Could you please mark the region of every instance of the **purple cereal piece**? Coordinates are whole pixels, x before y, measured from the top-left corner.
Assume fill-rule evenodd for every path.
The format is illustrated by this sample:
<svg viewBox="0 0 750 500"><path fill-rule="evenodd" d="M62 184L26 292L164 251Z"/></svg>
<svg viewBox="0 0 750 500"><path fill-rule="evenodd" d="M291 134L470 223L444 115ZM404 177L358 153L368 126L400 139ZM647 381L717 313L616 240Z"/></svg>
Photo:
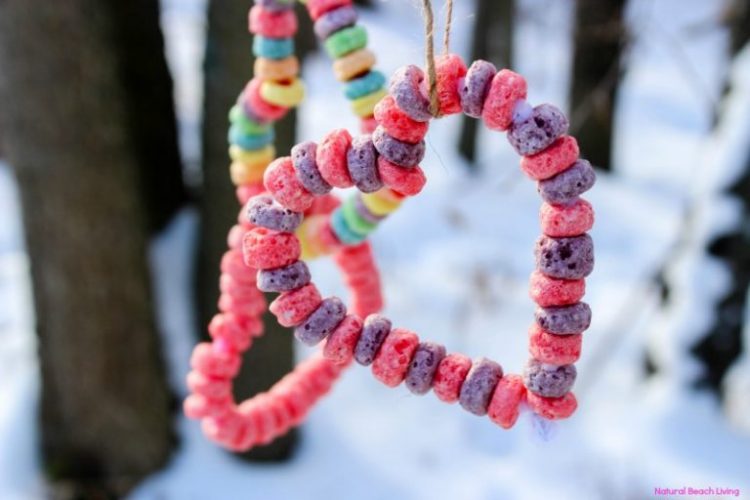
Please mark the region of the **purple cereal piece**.
<svg viewBox="0 0 750 500"><path fill-rule="evenodd" d="M346 315L347 309L343 302L337 297L331 297L323 300L317 309L300 325L294 328L294 336L300 341L309 346L314 346L327 337L343 320Z"/></svg>
<svg viewBox="0 0 750 500"><path fill-rule="evenodd" d="M493 392L497 384L502 377L503 373L502 367L497 363L486 358L479 358L473 362L472 366L468 373L460 391L459 400L460 405L467 411L476 415L481 416L486 415L489 402Z"/></svg>
<svg viewBox="0 0 750 500"><path fill-rule="evenodd" d="M446 350L444 346L433 342L421 342L417 348L413 357L405 379L406 386L413 394L425 394L431 387L433 379L439 363L446 356Z"/></svg>
<svg viewBox="0 0 750 500"><path fill-rule="evenodd" d="M307 265L302 261L297 261L289 265L280 268L259 270L257 274L257 288L262 291L267 292L283 292L293 290L301 287L307 284L311 281L311 276Z"/></svg>
<svg viewBox="0 0 750 500"><path fill-rule="evenodd" d="M382 126L378 126L373 133L372 137L372 141L378 153L387 160L396 165L406 168L410 168L418 165L424 157L425 153L425 141L423 140L416 144L412 144L401 141L394 138L389 135Z"/></svg>
<svg viewBox="0 0 750 500"><path fill-rule="evenodd" d="M469 116L476 118L480 118L482 114L483 105L490 88L491 81L497 72L496 68L492 63L482 60L477 60L471 64L463 80L458 89L463 112Z"/></svg>
<svg viewBox="0 0 750 500"><path fill-rule="evenodd" d="M372 314L365 319L361 335L355 347L354 358L360 365L367 366L373 362L384 340L390 332L392 324L390 320L380 315Z"/></svg>
<svg viewBox="0 0 750 500"><path fill-rule="evenodd" d="M245 209L248 221L255 225L282 232L294 232L301 223L303 219L303 213L292 211L282 206L278 203L269 195L258 195L251 198L247 203Z"/></svg>
<svg viewBox="0 0 750 500"><path fill-rule="evenodd" d="M255 4L261 6L265 9L270 11L277 12L288 10L292 9L294 6L294 2L287 1L281 0L255 0Z"/></svg>
<svg viewBox="0 0 750 500"><path fill-rule="evenodd" d="M319 171L315 160L317 146L315 142L311 141L305 141L294 146L291 150L291 157L297 178L309 192L318 195L324 195L331 191L332 186L324 180Z"/></svg>
<svg viewBox="0 0 750 500"><path fill-rule="evenodd" d="M559 335L577 334L586 330L590 325L592 313L590 307L585 302L580 302L572 305L557 307L540 307L536 309L535 316L536 321L541 328L547 332Z"/></svg>
<svg viewBox="0 0 750 500"><path fill-rule="evenodd" d="M573 280L584 278L592 272L594 264L593 242L588 233L580 236L565 238L553 238L546 236L540 237L537 241L535 249L536 267L545 275L553 278Z"/></svg>
<svg viewBox="0 0 750 500"><path fill-rule="evenodd" d="M530 359L525 368L523 374L524 383L527 389L543 397L550 397L555 398L564 396L572 387L576 379L577 371L575 365L565 365L559 366L542 363L535 359Z"/></svg>
<svg viewBox="0 0 750 500"><path fill-rule="evenodd" d="M376 224L383 220L386 217L373 214L365 205L362 200L360 193L355 196L355 209L358 214L366 221L370 223Z"/></svg>
<svg viewBox="0 0 750 500"><path fill-rule="evenodd" d="M334 33L346 27L354 25L357 20L357 14L355 9L349 6L344 6L328 12L321 16L314 24L314 30L317 36L320 40L324 40Z"/></svg>
<svg viewBox="0 0 750 500"><path fill-rule="evenodd" d="M535 154L544 150L556 140L567 132L569 124L568 120L561 110L549 104L542 104L534 108L530 117L519 123L513 123L507 134L508 141L520 156L527 156Z"/></svg>
<svg viewBox="0 0 750 500"><path fill-rule="evenodd" d="M353 138L350 149L347 152L347 167L350 175L357 188L362 192L367 193L371 193L377 191L382 188L384 184L380 178L377 167L377 153L370 135L360 135Z"/></svg>
<svg viewBox="0 0 750 500"><path fill-rule="evenodd" d="M579 159L568 169L548 179L539 182L537 188L539 193L546 202L553 204L567 204L572 202L583 193L587 191L594 185L596 178L595 171L587 160Z"/></svg>
<svg viewBox="0 0 750 500"><path fill-rule="evenodd" d="M430 120L432 116L430 112L430 102L428 98L422 91L422 85L425 78L424 74L420 68L414 65L408 65L398 69L393 75L390 82L389 93L394 99L399 108L415 121L425 122Z"/></svg>

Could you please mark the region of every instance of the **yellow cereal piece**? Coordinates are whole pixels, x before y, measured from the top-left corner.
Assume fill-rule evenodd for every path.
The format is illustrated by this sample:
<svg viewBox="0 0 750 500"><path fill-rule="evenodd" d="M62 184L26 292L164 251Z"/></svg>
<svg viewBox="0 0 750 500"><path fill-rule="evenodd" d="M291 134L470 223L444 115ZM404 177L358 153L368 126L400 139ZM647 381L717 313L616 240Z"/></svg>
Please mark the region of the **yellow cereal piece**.
<svg viewBox="0 0 750 500"><path fill-rule="evenodd" d="M353 113L362 118L372 116L374 112L374 108L381 99L387 95L385 89L380 89L375 92L354 100L351 103L351 108Z"/></svg>
<svg viewBox="0 0 750 500"><path fill-rule="evenodd" d="M254 65L254 76L263 80L282 81L295 79L299 73L299 61L294 55L286 58L277 60L260 57L256 58Z"/></svg>
<svg viewBox="0 0 750 500"><path fill-rule="evenodd" d="M354 77L368 70L374 66L376 61L375 55L367 49L364 48L350 53L345 56L334 61L333 66L333 70L336 78L340 81L349 81Z"/></svg>
<svg viewBox="0 0 750 500"><path fill-rule="evenodd" d="M274 146L269 144L261 149L253 150L246 150L236 145L231 145L229 149L229 156L233 161L247 164L251 166L256 166L261 165L264 167L274 160L276 154Z"/></svg>
<svg viewBox="0 0 750 500"><path fill-rule="evenodd" d="M323 221L322 216L316 215L305 218L295 232L301 246L301 259L307 261L317 258L325 254L324 250L316 237L320 225Z"/></svg>
<svg viewBox="0 0 750 500"><path fill-rule="evenodd" d="M290 108L299 104L304 99L304 85L300 79L296 78L289 84L282 84L266 80L261 84L260 91L261 97L268 103L278 106Z"/></svg>
<svg viewBox="0 0 750 500"><path fill-rule="evenodd" d="M389 199L383 196L382 190L374 193L362 193L361 198L363 203L367 209L375 215L380 216L385 216L395 211L400 206L401 202L400 200Z"/></svg>
<svg viewBox="0 0 750 500"><path fill-rule="evenodd" d="M250 183L259 182L263 180L263 176L267 165L259 164L253 165L237 161L233 161L230 166L230 177L234 185L238 186Z"/></svg>

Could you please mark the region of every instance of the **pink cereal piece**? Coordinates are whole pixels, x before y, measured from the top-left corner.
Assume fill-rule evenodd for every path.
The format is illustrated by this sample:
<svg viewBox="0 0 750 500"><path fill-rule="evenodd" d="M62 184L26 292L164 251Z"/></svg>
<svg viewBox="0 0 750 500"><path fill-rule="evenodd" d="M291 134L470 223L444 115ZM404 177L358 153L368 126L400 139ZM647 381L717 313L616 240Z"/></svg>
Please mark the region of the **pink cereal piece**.
<svg viewBox="0 0 750 500"><path fill-rule="evenodd" d="M360 120L360 132L366 134L370 134L374 131L378 124L374 116L366 117Z"/></svg>
<svg viewBox="0 0 750 500"><path fill-rule="evenodd" d="M543 417L549 419L563 419L567 418L573 414L577 407L577 401L575 396L571 391L559 398L549 398L540 396L528 390L527 395L527 402L529 406L534 412Z"/></svg>
<svg viewBox="0 0 750 500"><path fill-rule="evenodd" d="M522 377L515 375L506 375L500 379L495 389L488 408L488 417L495 423L505 429L510 429L515 423L519 415L519 406L526 394L526 389Z"/></svg>
<svg viewBox="0 0 750 500"><path fill-rule="evenodd" d="M324 180L332 186L340 188L347 188L354 185L348 171L347 160L347 152L351 145L352 137L346 129L336 129L327 134L317 147L316 154L316 162L320 173Z"/></svg>
<svg viewBox="0 0 750 500"><path fill-rule="evenodd" d="M427 132L429 127L429 122L419 122L411 118L398 107L393 97L389 95L384 98L375 106L374 113L374 117L378 124L382 126L390 136L401 141L413 144L419 143L423 139Z"/></svg>
<svg viewBox="0 0 750 500"><path fill-rule="evenodd" d="M557 140L545 150L533 155L521 157L521 167L525 174L529 177L536 180L544 180L554 176L566 170L575 163L579 155L579 150L577 142L575 138L571 136L563 136Z"/></svg>
<svg viewBox="0 0 750 500"><path fill-rule="evenodd" d="M261 314L265 309L265 300L261 292L256 290L257 295L255 297L241 296L235 296L225 293L220 294L218 302L218 307L220 311L228 313L235 313L247 316L252 316Z"/></svg>
<svg viewBox="0 0 750 500"><path fill-rule="evenodd" d="M227 398L212 399L200 394L192 394L183 401L183 409L186 416L192 419L199 419L214 415L222 415L227 413L231 406L231 400Z"/></svg>
<svg viewBox="0 0 750 500"><path fill-rule="evenodd" d="M441 360L435 373L433 380L433 391L440 400L447 403L453 403L458 400L461 388L466 377L472 365L471 359L461 354L456 353L448 355Z"/></svg>
<svg viewBox="0 0 750 500"><path fill-rule="evenodd" d="M229 414L221 417L207 417L201 423L202 429L205 435L210 439L215 442L228 445L235 441L240 434L244 433L246 424L243 418L233 412Z"/></svg>
<svg viewBox="0 0 750 500"><path fill-rule="evenodd" d="M309 192L299 180L290 157L280 157L273 161L264 173L264 185L277 202L290 210L298 212L303 212L310 207L315 199L315 195Z"/></svg>
<svg viewBox="0 0 750 500"><path fill-rule="evenodd" d="M529 330L529 352L534 358L543 363L555 365L563 365L575 363L579 359L581 352L582 340L583 334L561 335L556 335L545 331L535 322Z"/></svg>
<svg viewBox="0 0 750 500"><path fill-rule="evenodd" d="M351 0L307 0L306 8L314 22L325 13L343 6L349 6L352 4Z"/></svg>
<svg viewBox="0 0 750 500"><path fill-rule="evenodd" d="M534 271L531 275L530 282L530 296L538 305L544 307L570 305L580 301L583 297L585 293L585 282L583 279L579 280L567 280L551 278L538 271Z"/></svg>
<svg viewBox="0 0 750 500"><path fill-rule="evenodd" d="M412 357L418 346L419 342L419 338L415 333L405 329L395 328L388 335L385 339L372 364L372 371L375 378L384 384L389 387L395 387L403 381L410 364Z"/></svg>
<svg viewBox="0 0 750 500"><path fill-rule="evenodd" d="M240 297L242 296L253 297L257 295L257 289L255 285L255 281L250 279L243 281L238 280L229 273L223 273L220 275L219 286L221 292ZM247 268L243 263L243 267Z"/></svg>
<svg viewBox="0 0 750 500"><path fill-rule="evenodd" d="M231 249L222 256L220 267L221 272L230 276L235 281L244 285L254 286L256 281L256 271L250 268L245 265L241 250Z"/></svg>
<svg viewBox="0 0 750 500"><path fill-rule="evenodd" d="M249 106L258 117L270 121L274 121L278 120L284 116L289 108L279 106L269 103L262 98L260 91L262 81L258 78L253 78L247 85L243 93L242 99L246 100L245 104Z"/></svg>
<svg viewBox="0 0 750 500"><path fill-rule="evenodd" d="M326 358L334 363L342 365L348 364L352 360L354 349L359 339L363 325L362 321L359 317L352 315L348 315L328 337L324 346L323 353Z"/></svg>
<svg viewBox="0 0 750 500"><path fill-rule="evenodd" d="M225 398L231 396L232 384L228 379L212 377L196 371L190 371L187 377L187 386L192 393L200 394L208 398L215 399Z"/></svg>
<svg viewBox="0 0 750 500"><path fill-rule="evenodd" d="M504 131L510 128L513 120L513 112L516 102L520 99L526 99L527 93L527 85L525 80L522 76L507 69L502 69L493 78L483 108L482 117L487 127L494 130Z"/></svg>
<svg viewBox="0 0 750 500"><path fill-rule="evenodd" d="M296 32L298 28L297 18L293 9L277 11L271 11L259 5L254 5L249 12L249 30L252 34L259 35L270 38L285 38L292 37Z"/></svg>
<svg viewBox="0 0 750 500"><path fill-rule="evenodd" d="M378 170L382 180L387 187L399 194L406 196L414 196L420 192L426 183L426 178L422 169L418 166L407 168L401 167L390 162L382 157L378 157Z"/></svg>
<svg viewBox="0 0 750 500"><path fill-rule="evenodd" d="M444 115L456 114L462 111L459 92L458 94L458 80L464 77L468 71L460 56L453 54L445 54L436 57L435 62L437 78L437 90L440 107L440 113Z"/></svg>
<svg viewBox="0 0 750 500"><path fill-rule="evenodd" d="M239 355L234 351L220 351L214 347L211 343L204 342L197 345L194 350L191 357L190 364L193 369L206 375L218 378L233 378L238 373L241 361Z"/></svg>
<svg viewBox="0 0 750 500"><path fill-rule="evenodd" d="M264 188L261 182L256 182L258 183L253 183L241 185L236 188L235 193L240 205L244 206L249 199L263 192Z"/></svg>
<svg viewBox="0 0 750 500"><path fill-rule="evenodd" d="M329 214L341 205L341 201L335 196L329 194L327 195L316 197L312 205L305 213L305 218L314 215Z"/></svg>
<svg viewBox="0 0 750 500"><path fill-rule="evenodd" d="M253 337L257 336L262 332L263 324L257 317L241 316L230 312L217 314L213 317L207 328L212 339L223 339L235 349L239 351L243 351L249 348Z"/></svg>
<svg viewBox="0 0 750 500"><path fill-rule="evenodd" d="M240 225L234 225L228 233L227 242L229 248L236 249L240 247L242 239L246 230Z"/></svg>
<svg viewBox="0 0 750 500"><path fill-rule="evenodd" d="M292 291L283 293L272 302L269 307L270 312L276 316L278 321L282 326L289 327L295 326L303 322L320 304L322 300L320 293L314 284L309 284Z"/></svg>
<svg viewBox="0 0 750 500"><path fill-rule="evenodd" d="M541 207L540 212L541 227L544 234L551 237L566 237L577 236L586 233L593 227L594 221L594 212L590 203L585 200L579 198L570 205L553 205L545 202Z"/></svg>
<svg viewBox="0 0 750 500"><path fill-rule="evenodd" d="M262 227L258 227L247 232L243 241L243 254L246 265L256 269L269 269L286 266L298 260L301 254L301 245L294 234L277 232Z"/></svg>

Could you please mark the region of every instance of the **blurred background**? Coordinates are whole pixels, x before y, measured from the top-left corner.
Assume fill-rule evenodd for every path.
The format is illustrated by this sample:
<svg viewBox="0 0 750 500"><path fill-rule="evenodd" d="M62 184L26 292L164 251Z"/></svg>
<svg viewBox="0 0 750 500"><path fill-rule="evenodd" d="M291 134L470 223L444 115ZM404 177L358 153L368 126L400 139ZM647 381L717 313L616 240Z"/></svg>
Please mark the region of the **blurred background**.
<svg viewBox="0 0 750 500"><path fill-rule="evenodd" d="M252 0L162 0L37 2L2 0L0 4L0 499L72 498L207 499L384 499L635 499L661 497L656 488L715 488L702 498L750 497L750 218L750 3L746 0L467 0L455 3L451 48L469 61L482 57L527 77L531 103L551 102L567 110L583 155L598 167L599 181L588 197L596 207L597 268L588 282L587 300L594 310L575 389L581 406L573 418L541 431L526 414L510 432L427 396L422 398L374 383L368 370L353 366L300 430L266 447L237 456L211 445L180 411L190 352L216 308L218 263L238 209L228 175L226 113L253 70L246 15ZM539 202L533 184L524 180L507 140L464 118L450 117L432 126L423 167L430 181L423 193L382 224L371 240L383 274L388 315L398 324L473 357L487 355L517 373L526 359L526 330L534 310L527 293ZM329 129L358 127L325 56L316 45L305 11L296 41L307 87L307 101L277 127L277 151L284 153L299 139L319 140ZM385 74L407 63L422 64L424 43L420 5L414 0L361 0L361 19ZM266 336L253 347L235 387L238 398L264 390L310 352L294 345L292 336L269 321ZM345 293L332 262L314 262L311 269L323 293ZM443 20L444 5L435 2L436 19Z"/></svg>

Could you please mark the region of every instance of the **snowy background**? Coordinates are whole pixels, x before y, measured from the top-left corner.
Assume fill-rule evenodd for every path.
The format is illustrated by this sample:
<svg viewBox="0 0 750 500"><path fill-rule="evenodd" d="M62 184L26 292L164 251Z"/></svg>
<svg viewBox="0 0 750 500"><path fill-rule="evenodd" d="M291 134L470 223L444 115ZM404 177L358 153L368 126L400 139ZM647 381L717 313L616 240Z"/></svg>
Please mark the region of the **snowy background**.
<svg viewBox="0 0 750 500"><path fill-rule="evenodd" d="M633 38L628 50L619 107L614 176L603 176L588 197L596 208L597 269L588 282L587 300L596 314L586 338L576 389L581 408L571 420L540 430L527 414L510 433L430 396L419 397L377 384L367 370L353 366L305 423L299 453L286 465L248 465L204 440L197 423L176 416L181 444L168 467L143 483L132 496L138 499L319 498L364 499L634 499L654 497L654 487L733 488L746 498L750 492L750 362L746 355L731 371L732 407L723 410L714 396L689 389L698 368L686 349L711 320L712 305L727 284L727 271L700 251L705 242L738 219L738 206L719 193L739 172L750 134L750 51L730 67L725 55L726 35L720 28L695 30L695 26L717 25L721 0L632 0L627 14ZM430 181L425 191L382 225L372 239L384 279L388 315L395 323L472 357L484 355L500 361L508 371L518 372L526 358L526 330L534 309L527 295L527 278L533 266L531 249L538 232L538 195L517 167L517 159L501 134L481 133L479 175L471 177L455 151L459 118L447 118L431 127L424 167ZM13 179L6 165L0 165L0 499L43 497L34 423L38 384L28 270ZM173 386L181 395L194 333L187 291L197 216L188 208L152 244L151 257ZM569 80L571 0L523 0L516 29L517 68L530 82L529 101L565 104ZM188 163L197 164L205 6L203 0L163 0L163 21L181 123L181 144ZM423 61L421 17L415 1L387 0L361 16L386 74L403 64ZM300 139L318 139L333 127L357 127L351 115L326 112L346 105L325 53L310 57L303 68L309 97L301 108ZM455 52L467 55L473 2L457 2L452 41ZM311 268L324 293L344 293L332 263L320 260ZM653 275L664 266L676 287L670 309L661 308ZM711 128L711 115L728 73L734 88L716 130ZM662 369L656 377L644 378L645 350L649 349Z"/></svg>

